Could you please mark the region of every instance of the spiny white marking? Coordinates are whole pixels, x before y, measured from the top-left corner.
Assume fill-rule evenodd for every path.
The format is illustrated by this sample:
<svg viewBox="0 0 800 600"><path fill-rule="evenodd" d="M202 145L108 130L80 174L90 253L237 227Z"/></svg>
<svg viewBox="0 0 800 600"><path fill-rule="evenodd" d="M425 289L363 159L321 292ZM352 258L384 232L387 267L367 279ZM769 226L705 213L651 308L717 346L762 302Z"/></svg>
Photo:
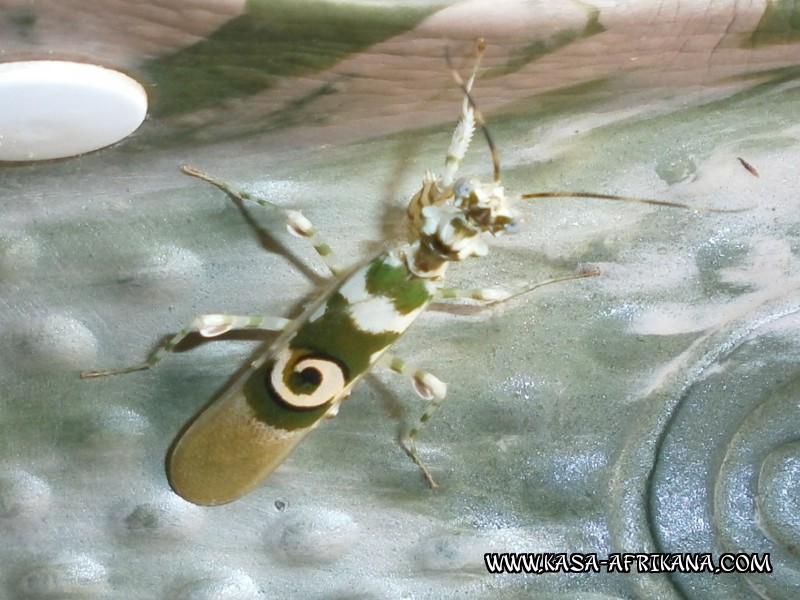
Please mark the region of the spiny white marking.
<svg viewBox="0 0 800 600"><path fill-rule="evenodd" d="M294 353L288 348L284 348L276 355L276 362L270 375L273 388L283 401L293 406L304 408L313 408L324 404L342 393L345 387L345 377L339 365L332 361L316 357L302 358L294 365L293 372L300 373L306 369L314 369L320 374L320 383L310 394L298 394L287 387L284 381L284 374L290 362L294 362Z"/></svg>
<svg viewBox="0 0 800 600"><path fill-rule="evenodd" d="M456 220L463 224L463 217L457 216L447 220L439 225L437 231L437 235L442 245L458 255L456 260L461 261L469 257L476 256L481 257L488 254L488 246L478 233L463 227L456 228L454 224Z"/></svg>
<svg viewBox="0 0 800 600"><path fill-rule="evenodd" d="M447 212L445 208L435 205L430 206L426 206L421 210L423 221L420 230L421 235L430 236L436 233L439 224L447 218Z"/></svg>

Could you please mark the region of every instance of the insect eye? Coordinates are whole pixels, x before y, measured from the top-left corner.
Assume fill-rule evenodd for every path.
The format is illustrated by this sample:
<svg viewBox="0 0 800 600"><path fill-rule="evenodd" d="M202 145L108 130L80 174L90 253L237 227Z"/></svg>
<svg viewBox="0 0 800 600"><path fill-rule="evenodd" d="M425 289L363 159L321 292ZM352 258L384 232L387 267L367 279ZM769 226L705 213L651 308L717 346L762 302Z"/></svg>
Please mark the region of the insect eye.
<svg viewBox="0 0 800 600"><path fill-rule="evenodd" d="M454 194L457 199L466 199L474 192L475 188L475 184L471 180L465 179L461 179L456 182L454 189Z"/></svg>
<svg viewBox="0 0 800 600"><path fill-rule="evenodd" d="M519 232L522 228L522 220L518 217L513 217L505 226L505 231L510 234L514 234Z"/></svg>

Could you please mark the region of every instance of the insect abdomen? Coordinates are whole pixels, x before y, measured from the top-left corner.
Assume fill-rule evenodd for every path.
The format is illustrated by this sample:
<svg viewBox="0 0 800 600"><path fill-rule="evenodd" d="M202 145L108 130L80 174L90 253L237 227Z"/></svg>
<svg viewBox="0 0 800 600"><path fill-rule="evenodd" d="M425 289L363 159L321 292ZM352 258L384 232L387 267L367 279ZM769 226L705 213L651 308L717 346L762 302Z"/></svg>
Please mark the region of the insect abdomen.
<svg viewBox="0 0 800 600"><path fill-rule="evenodd" d="M430 302L436 286L412 275L394 253L385 253L351 273L308 313L299 318L292 334L278 339L271 356L204 411L186 430L173 447L169 460L170 481L175 491L190 502L207 505L230 502L249 492L271 473L328 412L335 409L358 380L401 335Z"/></svg>

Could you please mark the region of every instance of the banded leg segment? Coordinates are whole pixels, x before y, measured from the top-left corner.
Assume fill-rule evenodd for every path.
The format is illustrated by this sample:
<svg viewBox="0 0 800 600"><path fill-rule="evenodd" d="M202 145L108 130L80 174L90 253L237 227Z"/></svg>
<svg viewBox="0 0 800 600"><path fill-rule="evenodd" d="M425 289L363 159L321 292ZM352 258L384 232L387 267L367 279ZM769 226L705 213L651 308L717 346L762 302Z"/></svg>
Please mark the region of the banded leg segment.
<svg viewBox="0 0 800 600"><path fill-rule="evenodd" d="M382 366L407 377L411 382L416 393L426 400L441 399L445 397L447 390L447 385L435 376L428 372L419 368L415 365L407 362L397 355L387 352L381 358L378 363Z"/></svg>
<svg viewBox="0 0 800 600"><path fill-rule="evenodd" d="M472 88L480 63L484 48L483 44L479 45L477 58L471 75L464 86L465 96L463 100L461 114L450 143L445 160L445 169L442 179L442 188L445 189L453 185L456 173L469 147L476 128L475 112L468 96Z"/></svg>
<svg viewBox="0 0 800 600"><path fill-rule="evenodd" d="M83 379L128 373L147 369L156 365L166 353L171 352L190 334L197 333L206 338L215 337L234 330L248 330L257 329L269 331L281 331L287 328L292 321L281 317L252 315L248 316L242 316L219 314L197 315L190 324L155 350L145 362L135 365L116 369L92 371L82 371L79 376Z"/></svg>
<svg viewBox="0 0 800 600"><path fill-rule="evenodd" d="M459 299L469 299L484 302L488 305L504 302L528 293L550 284L566 281L597 276L601 271L595 267L574 273L537 282L514 292L496 288L475 288L471 289L453 288L442 288L437 291L436 300Z"/></svg>
<svg viewBox="0 0 800 600"><path fill-rule="evenodd" d="M465 93L460 116L454 131L446 154L444 174L440 179L428 171L424 176L422 187L409 202L407 212L412 230L416 231L422 223L422 209L427 206L440 204L452 197L452 189L457 171L470 145L476 129L477 124L474 103L469 95L478 71L480 63L485 47L483 40L479 40L477 51L477 57L471 75L466 83L454 72L458 81Z"/></svg>
<svg viewBox="0 0 800 600"><path fill-rule="evenodd" d="M380 360L380 364L410 379L416 392L430 403L416 423L400 436L399 442L403 449L419 468L430 487L434 488L439 487L431 473L419 455L416 446L416 438L423 427L441 405L446 396L447 385L432 374L419 368L412 363L408 363L398 356L387 352Z"/></svg>
<svg viewBox="0 0 800 600"><path fill-rule="evenodd" d="M333 275L339 275L342 270L338 265L338 261L329 245L320 237L312 223L299 211L285 208L245 191L237 189L218 179L200 170L184 165L180 170L185 174L205 181L215 186L227 194L239 200L253 202L265 208L276 211L282 214L286 220L287 229L291 234L308 240Z"/></svg>

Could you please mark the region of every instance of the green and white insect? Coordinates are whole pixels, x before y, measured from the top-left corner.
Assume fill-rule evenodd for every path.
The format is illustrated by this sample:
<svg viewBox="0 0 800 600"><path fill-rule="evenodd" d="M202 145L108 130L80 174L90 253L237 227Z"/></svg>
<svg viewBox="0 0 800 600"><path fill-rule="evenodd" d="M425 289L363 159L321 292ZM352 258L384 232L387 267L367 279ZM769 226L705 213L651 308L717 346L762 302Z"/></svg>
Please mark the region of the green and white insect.
<svg viewBox="0 0 800 600"><path fill-rule="evenodd" d="M500 169L496 151L470 93L484 46L479 42L478 59L467 83L451 69L464 94L460 117L447 153L444 175L425 174L420 191L411 198L407 211L413 234L412 241L383 251L348 271L340 273L329 246L320 239L310 221L298 211L287 210L228 185L195 169L183 167L184 173L208 181L230 195L283 213L290 233L310 240L334 277L331 285L300 315L292 320L273 316L200 315L141 364L119 369L81 372L85 379L152 368L190 333L212 338L232 330L259 329L282 333L213 404L200 413L177 440L168 459L168 475L173 489L185 499L200 505L221 505L247 494L275 470L300 441L325 418L333 417L359 380L377 364L407 376L420 396L431 402L418 421L400 440L405 450L421 470L428 483L435 488L436 482L416 451L415 438L445 397L447 386L435 376L391 353L391 348L432 301L465 297L488 304L504 301L553 282L595 276L599 271L590 269L534 284L512 294L498 289L461 290L444 287L444 277L450 263L487 255L486 233L496 237L517 230L520 221L512 202L518 199L567 196L631 201L686 208L684 204L589 193L540 193L508 198L500 181ZM456 179L456 174L478 125L484 130L492 155L495 175L488 184L473 178Z"/></svg>

